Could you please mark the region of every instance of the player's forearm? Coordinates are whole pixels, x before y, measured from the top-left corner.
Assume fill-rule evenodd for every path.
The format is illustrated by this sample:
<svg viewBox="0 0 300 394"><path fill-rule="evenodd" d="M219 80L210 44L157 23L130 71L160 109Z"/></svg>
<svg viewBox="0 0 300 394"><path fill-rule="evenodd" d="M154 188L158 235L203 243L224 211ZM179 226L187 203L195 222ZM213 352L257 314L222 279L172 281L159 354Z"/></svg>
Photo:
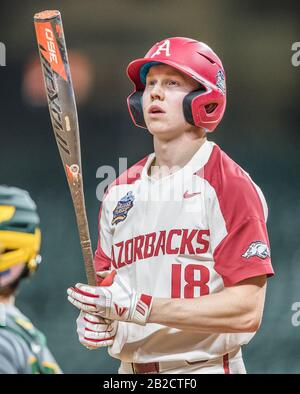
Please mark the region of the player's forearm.
<svg viewBox="0 0 300 394"><path fill-rule="evenodd" d="M203 332L211 332L220 333L229 332L255 332L259 327L263 309L263 300L258 296L251 300L244 297L233 297L232 293L225 290L221 292L193 299L171 299L155 298L153 304L149 320L148 322L161 324L175 328Z"/></svg>

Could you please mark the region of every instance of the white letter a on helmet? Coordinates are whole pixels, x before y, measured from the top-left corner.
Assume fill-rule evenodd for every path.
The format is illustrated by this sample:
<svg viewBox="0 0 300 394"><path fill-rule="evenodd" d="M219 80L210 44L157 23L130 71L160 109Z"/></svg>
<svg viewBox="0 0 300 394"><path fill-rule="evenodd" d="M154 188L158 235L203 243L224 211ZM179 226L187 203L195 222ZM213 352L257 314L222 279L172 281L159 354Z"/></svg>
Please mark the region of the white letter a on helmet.
<svg viewBox="0 0 300 394"><path fill-rule="evenodd" d="M169 40L165 40L158 48L155 53L151 55L151 59L152 58L157 55L164 51L165 52L165 56L170 56L170 42Z"/></svg>

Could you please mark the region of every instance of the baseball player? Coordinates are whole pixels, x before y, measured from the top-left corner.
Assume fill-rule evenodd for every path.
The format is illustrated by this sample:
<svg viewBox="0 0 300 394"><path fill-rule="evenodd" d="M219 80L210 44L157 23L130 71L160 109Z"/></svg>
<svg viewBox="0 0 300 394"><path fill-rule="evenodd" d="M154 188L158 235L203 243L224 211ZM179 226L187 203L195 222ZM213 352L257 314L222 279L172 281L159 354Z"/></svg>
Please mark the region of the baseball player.
<svg viewBox="0 0 300 394"><path fill-rule="evenodd" d="M35 328L28 318L22 314L15 304L15 299L19 284L21 280L35 272L40 261L39 253L41 237L39 226L39 217L37 213L35 204L27 192L18 188L5 186L0 186L0 373L5 374L52 374L61 373L60 369L46 345L46 340L43 334Z"/></svg>
<svg viewBox="0 0 300 394"><path fill-rule="evenodd" d="M175 37L156 43L144 57L129 63L127 73L135 88L128 100L129 111L135 125L147 129L153 136L154 152L123 173L108 189L104 197L99 217L99 240L94 262L99 280L97 287L80 284L68 289L69 301L81 311L77 323L80 342L91 349L109 345L109 354L121 361L119 373L221 373L246 373L240 348L249 342L259 328L263 313L267 277L273 275L266 223L268 213L266 201L260 189L243 169L225 154L218 145L207 140L207 134L215 130L223 116L226 104L226 78L221 59L205 44L189 38Z"/></svg>

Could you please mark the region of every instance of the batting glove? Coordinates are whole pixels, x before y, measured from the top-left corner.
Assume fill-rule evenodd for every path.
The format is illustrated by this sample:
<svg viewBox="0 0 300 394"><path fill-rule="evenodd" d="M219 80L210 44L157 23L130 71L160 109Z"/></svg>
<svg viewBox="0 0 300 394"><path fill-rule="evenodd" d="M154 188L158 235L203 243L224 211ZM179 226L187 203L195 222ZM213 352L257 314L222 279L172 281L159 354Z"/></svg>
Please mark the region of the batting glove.
<svg viewBox="0 0 300 394"><path fill-rule="evenodd" d="M116 334L118 322L114 322L106 323L101 317L97 316L81 311L76 321L77 325L77 331L79 338L79 342L84 346L89 349L95 349L103 347L112 346L114 338Z"/></svg>
<svg viewBox="0 0 300 394"><path fill-rule="evenodd" d="M101 286L94 287L79 283L67 290L68 296L68 300L77 308L85 312L100 316L105 319L116 320L131 322L141 325L145 325L149 317L152 305L153 298L149 295L138 293L133 289L113 271L110 277L113 281L113 283L109 283L109 277L106 278L106 287L102 281Z"/></svg>

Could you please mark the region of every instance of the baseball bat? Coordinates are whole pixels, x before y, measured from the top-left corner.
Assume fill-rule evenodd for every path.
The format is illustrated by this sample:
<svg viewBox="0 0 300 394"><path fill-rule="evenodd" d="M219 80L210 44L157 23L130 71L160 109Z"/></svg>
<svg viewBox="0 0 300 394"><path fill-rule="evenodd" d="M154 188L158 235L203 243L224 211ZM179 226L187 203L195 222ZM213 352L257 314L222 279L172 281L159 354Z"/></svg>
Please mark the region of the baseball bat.
<svg viewBox="0 0 300 394"><path fill-rule="evenodd" d="M54 134L64 168L71 194L76 217L80 240L85 266L86 275L89 285L96 285L96 277L93 264L93 257L84 197L79 129L77 111L66 47L61 16L60 12L56 10L47 10L34 14L34 22L46 92L51 121Z"/></svg>

